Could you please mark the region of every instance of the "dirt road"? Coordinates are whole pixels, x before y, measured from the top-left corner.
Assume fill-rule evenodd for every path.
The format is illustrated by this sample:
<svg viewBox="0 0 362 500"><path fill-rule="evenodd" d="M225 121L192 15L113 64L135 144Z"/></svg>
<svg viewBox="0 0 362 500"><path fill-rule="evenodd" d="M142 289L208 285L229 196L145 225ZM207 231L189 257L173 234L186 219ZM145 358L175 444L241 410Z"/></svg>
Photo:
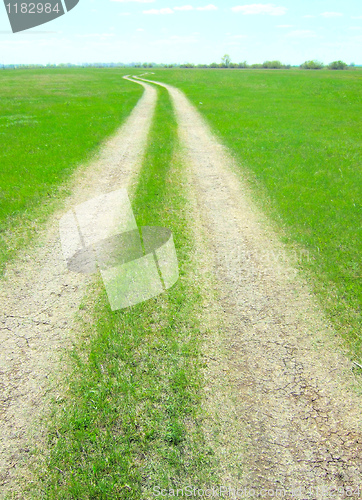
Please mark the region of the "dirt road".
<svg viewBox="0 0 362 500"><path fill-rule="evenodd" d="M93 278L68 272L63 259L59 238L59 219L67 210L95 196L120 188L127 188L141 166L148 132L151 124L157 96L155 89L140 82L146 89L143 96L124 125L105 145L98 158L88 167L77 173L72 183L73 193L66 201L66 209L55 215L40 235L36 246L30 250L24 250L17 261L8 266L5 279L1 282L0 304L0 497L13 487L16 477L21 471L22 463L28 459L29 444L34 442L30 435L38 430L33 426L45 411L47 392L51 390L52 373L57 371L63 350L75 336L72 318L78 310L87 285Z"/></svg>
<svg viewBox="0 0 362 500"><path fill-rule="evenodd" d="M205 406L210 416L205 429L220 461L221 482L232 487L268 488L273 492L278 487L290 492L283 498L291 498L292 489L300 487L302 499L322 498L316 487L358 487L362 471L361 398L353 388L355 383L349 361L341 354L337 340L311 295L285 256L285 250L261 213L256 209L247 187L243 184L229 155L213 136L199 114L179 90L165 85L172 97L176 112L185 161L190 173L190 191L195 210L199 213L216 288L221 300L205 311L205 322L217 314L221 327L205 340L206 376ZM58 220L66 210L98 194L129 185L140 165L156 100L155 88L145 84L146 92L127 122L107 145L97 161L74 178L74 194L67 200L65 210L55 215L41 234L36 247L23 253L18 261L9 267L1 289L0 420L0 482L4 491L10 489L27 454L30 439L28 430L43 412L52 372L56 370L64 348L75 333L71 322L89 282L82 276L67 272L62 258L58 232ZM331 498L345 498L344 494L336 493ZM258 498L272 497L259 493Z"/></svg>
<svg viewBox="0 0 362 500"><path fill-rule="evenodd" d="M293 490L307 499L322 498L325 487L333 492L331 498L346 498L342 488L361 486L362 468L361 398L357 393L350 363L342 354L335 335L313 298L286 256L285 250L263 216L258 212L247 188L235 173L236 167L225 149L219 144L197 111L180 90L153 81L168 89L175 107L185 159L191 170L191 183L194 187L196 205L205 228L221 302L224 332L207 342L208 368L207 404L212 420L219 423L218 449L222 464L224 484L274 491L280 486L291 495ZM261 492L259 498L267 498Z"/></svg>

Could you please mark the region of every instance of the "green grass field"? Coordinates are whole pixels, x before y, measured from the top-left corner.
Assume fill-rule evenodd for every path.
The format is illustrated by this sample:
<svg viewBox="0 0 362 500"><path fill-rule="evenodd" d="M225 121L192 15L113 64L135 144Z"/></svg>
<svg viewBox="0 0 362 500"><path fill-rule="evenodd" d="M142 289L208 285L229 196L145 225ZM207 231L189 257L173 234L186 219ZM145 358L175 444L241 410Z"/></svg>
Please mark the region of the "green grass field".
<svg viewBox="0 0 362 500"><path fill-rule="evenodd" d="M17 248L28 241L30 236L36 233L38 223L45 219L58 199L67 193L64 187L71 174L78 165L87 161L106 137L110 135L123 121L129 114L142 94L141 88L120 78L127 72L122 70L103 71L95 69L75 69L67 70L30 70L4 71L0 73L0 271L11 256L15 255Z"/></svg>
<svg viewBox="0 0 362 500"><path fill-rule="evenodd" d="M72 353L69 372L65 376L66 393L63 400L56 402L46 450L35 456L38 480L26 498L62 499L113 498L138 500L151 497L153 487L217 484L215 459L203 436L201 402L203 385L201 347L205 327L202 323L205 289L194 260L195 243L187 196L187 180L184 166L178 157L177 125L169 98L164 90L159 90L160 96L142 168L131 202L139 225L168 226L174 233L180 265L180 280L165 294L129 309L111 313L102 282L90 290L81 307L79 321L84 334ZM361 96L362 72L246 71L153 70L153 79L170 83L183 90L204 116L216 134L236 158L240 173L249 183L259 204L272 219L288 247L307 250L312 258L299 262L329 316L340 331L355 358L361 360L361 155L362 151ZM122 80L123 71L115 70L77 70L6 71L0 74L1 90L0 118L1 262L6 262L55 208L58 199L66 194L67 180L78 164L87 162L100 144L128 115L142 93L140 86Z"/></svg>
<svg viewBox="0 0 362 500"><path fill-rule="evenodd" d="M362 70L340 72L219 70L160 70L150 77L171 84L183 90L206 119L214 132L234 155L240 168L240 175L247 179L262 207L277 223L283 238L291 247L309 251L310 261L305 259L299 263L307 273L315 291L354 356L361 360L362 336L361 332L362 274L362 121Z"/></svg>

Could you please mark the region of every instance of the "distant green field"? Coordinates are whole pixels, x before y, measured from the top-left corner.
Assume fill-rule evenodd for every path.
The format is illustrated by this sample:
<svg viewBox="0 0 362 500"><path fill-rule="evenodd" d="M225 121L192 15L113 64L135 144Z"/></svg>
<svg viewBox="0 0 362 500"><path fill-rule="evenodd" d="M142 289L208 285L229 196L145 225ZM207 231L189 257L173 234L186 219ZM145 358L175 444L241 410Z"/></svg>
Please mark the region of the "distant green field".
<svg viewBox="0 0 362 500"><path fill-rule="evenodd" d="M247 178L262 206L277 223L286 242L294 247L305 249L309 252L311 260L301 262L329 315L354 353L361 358L362 337L361 330L362 226L362 71L317 71L183 70L151 70L156 73L151 78L172 84L183 90L207 120L213 130L236 157L242 175Z"/></svg>
<svg viewBox="0 0 362 500"><path fill-rule="evenodd" d="M49 213L51 203L61 195L58 187L62 186L79 163L87 160L105 138L115 130L129 114L142 94L142 88L126 81L121 78L126 72L121 70L73 69L53 69L49 70L9 70L0 72L0 269L18 247L28 239L36 230L34 219L41 219Z"/></svg>

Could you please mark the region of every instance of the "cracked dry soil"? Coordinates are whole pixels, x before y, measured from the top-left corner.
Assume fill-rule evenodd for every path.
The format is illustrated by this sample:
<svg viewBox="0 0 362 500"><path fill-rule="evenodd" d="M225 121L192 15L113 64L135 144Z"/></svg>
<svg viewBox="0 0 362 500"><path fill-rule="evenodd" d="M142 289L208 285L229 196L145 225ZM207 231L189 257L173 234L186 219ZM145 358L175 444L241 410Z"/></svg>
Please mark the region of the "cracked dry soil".
<svg viewBox="0 0 362 500"><path fill-rule="evenodd" d="M62 256L58 225L60 217L69 209L95 196L128 186L133 183L141 164L157 98L156 89L139 82L145 88L145 92L126 122L106 144L92 164L76 173L71 183L72 195L66 200L64 210L54 215L47 226L39 236L35 248L23 251L18 259L7 268L5 279L1 282L0 301L1 307L0 320L0 499L8 492L16 489L17 477L22 474L22 466L28 459L29 449L41 435L41 430L36 427L46 409L48 392L55 392L55 384L49 381L59 368L59 362L65 347L70 345L76 333L72 319L77 312L83 296L92 278L68 272Z"/></svg>
<svg viewBox="0 0 362 500"><path fill-rule="evenodd" d="M220 460L223 485L256 488L257 498L266 498L259 490L264 487L275 492L278 487L283 487L287 498L314 499L324 498L327 490L334 499L346 498L345 487L361 488L362 466L361 388L352 371L351 362L344 356L336 335L300 277L273 230L252 201L249 190L236 173L237 168L226 150L213 135L198 112L179 89L157 82L151 82L166 87L171 96L179 124L179 132L185 160L190 170L190 186L203 228L220 299L213 312L220 315L223 327L206 339L207 383L205 404L210 416L208 431L211 443L217 443L216 452Z"/></svg>

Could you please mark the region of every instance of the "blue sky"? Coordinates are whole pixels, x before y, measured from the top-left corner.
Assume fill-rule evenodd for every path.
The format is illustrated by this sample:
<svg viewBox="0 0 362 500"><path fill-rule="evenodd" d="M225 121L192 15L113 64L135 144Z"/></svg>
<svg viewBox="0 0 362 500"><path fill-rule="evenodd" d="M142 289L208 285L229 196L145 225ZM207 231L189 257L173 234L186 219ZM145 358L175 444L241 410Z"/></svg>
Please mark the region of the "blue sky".
<svg viewBox="0 0 362 500"><path fill-rule="evenodd" d="M204 63L219 62L225 53L230 54L232 61L254 63L277 58L285 63L299 64L308 59L317 59L326 63L340 59L362 65L362 0L281 0L276 3L230 0L81 0L77 6L65 15L49 23L25 32L12 34L4 5L0 5L0 63L26 63L70 62L74 63L91 62L180 62Z"/></svg>

